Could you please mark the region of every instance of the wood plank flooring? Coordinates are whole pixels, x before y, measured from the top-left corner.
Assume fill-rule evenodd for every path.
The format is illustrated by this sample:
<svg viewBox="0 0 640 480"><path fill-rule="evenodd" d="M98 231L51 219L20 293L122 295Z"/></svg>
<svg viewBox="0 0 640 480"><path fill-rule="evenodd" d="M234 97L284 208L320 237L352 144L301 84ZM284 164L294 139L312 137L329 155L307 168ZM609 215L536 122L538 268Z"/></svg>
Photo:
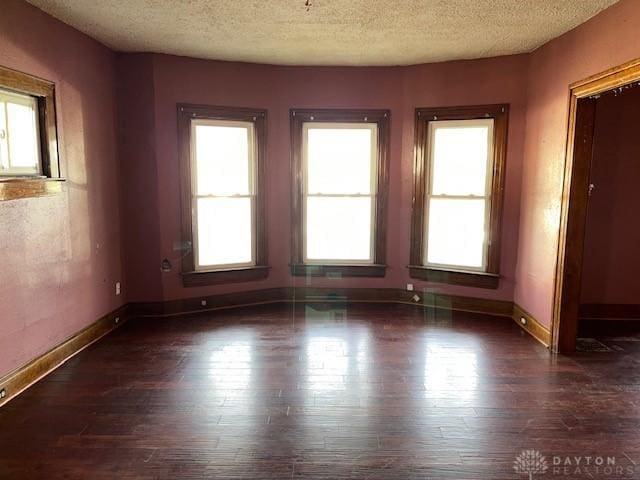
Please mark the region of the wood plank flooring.
<svg viewBox="0 0 640 480"><path fill-rule="evenodd" d="M375 479L529 479L529 474L514 471L514 459L524 450L536 450L545 456L547 470L531 478L640 478L640 350L632 345L606 353L579 353L571 357L553 357L509 319L391 305L296 305L274 305L163 319L135 319L81 353L0 410L0 479ZM613 457L617 471L586 469L586 457ZM558 471L553 457L566 458L583 457L582 464Z"/></svg>

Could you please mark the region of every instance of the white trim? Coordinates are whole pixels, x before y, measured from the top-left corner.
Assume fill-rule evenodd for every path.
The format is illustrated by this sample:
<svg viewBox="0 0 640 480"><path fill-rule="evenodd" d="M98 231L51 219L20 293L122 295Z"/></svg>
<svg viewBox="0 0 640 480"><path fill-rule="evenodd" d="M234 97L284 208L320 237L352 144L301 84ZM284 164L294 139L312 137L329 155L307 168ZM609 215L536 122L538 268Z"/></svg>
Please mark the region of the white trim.
<svg viewBox="0 0 640 480"><path fill-rule="evenodd" d="M492 117L484 119L452 120L442 120L430 121L428 125L428 144L429 148L427 153L428 167L428 174L425 199L424 212L425 217L423 257L423 265L436 268L464 270L483 272L487 271L489 245L490 241L489 234L489 225L492 199L491 194L493 178L493 169L495 142L494 131L495 122ZM485 204L484 213L484 232L482 266L478 267L455 264L444 264L428 262L429 224L429 207L431 198L436 198L452 200L484 200ZM434 169L433 156L435 131L440 128L467 128L476 126L487 127L487 153L484 195L458 195L432 194Z"/></svg>

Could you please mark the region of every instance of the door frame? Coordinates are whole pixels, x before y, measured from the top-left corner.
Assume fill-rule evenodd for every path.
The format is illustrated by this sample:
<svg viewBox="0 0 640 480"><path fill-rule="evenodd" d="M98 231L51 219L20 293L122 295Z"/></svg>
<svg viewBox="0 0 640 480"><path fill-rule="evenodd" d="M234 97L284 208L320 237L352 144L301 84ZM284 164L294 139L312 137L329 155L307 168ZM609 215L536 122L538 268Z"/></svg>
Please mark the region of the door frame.
<svg viewBox="0 0 640 480"><path fill-rule="evenodd" d="M593 141L596 99L601 93L640 81L640 59L636 59L574 83L570 85L570 98L567 141L565 161L560 224L554 292L553 312L551 330L551 349L555 352L574 352L577 333L586 220L590 171Z"/></svg>

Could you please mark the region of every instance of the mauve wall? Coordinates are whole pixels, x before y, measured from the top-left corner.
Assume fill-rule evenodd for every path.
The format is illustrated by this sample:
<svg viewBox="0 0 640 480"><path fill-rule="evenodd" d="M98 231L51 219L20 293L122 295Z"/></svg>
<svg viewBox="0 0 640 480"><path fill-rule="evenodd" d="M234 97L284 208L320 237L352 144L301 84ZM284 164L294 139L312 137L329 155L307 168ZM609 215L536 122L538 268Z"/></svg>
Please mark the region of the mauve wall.
<svg viewBox="0 0 640 480"><path fill-rule="evenodd" d="M515 301L547 327L551 323L558 238L569 102L569 84L640 56L640 43L638 39L640 20L640 2L636 0L622 0L584 24L545 45L531 54L530 58L522 188L518 256L516 275Z"/></svg>
<svg viewBox="0 0 640 480"><path fill-rule="evenodd" d="M154 301L162 298L162 286L160 274L160 217L158 213L158 179L155 154L156 144L153 69L152 57L148 55L122 54L117 57L117 66L118 136L118 150L124 174L119 179L121 191L122 219L122 242L124 266L123 295L127 301Z"/></svg>
<svg viewBox="0 0 640 480"><path fill-rule="evenodd" d="M26 72L55 82L59 140L62 174L67 178L65 194L57 196L0 202L0 336L0 376L28 362L122 304L122 299L114 294L114 282L121 278L120 236L117 175L119 166L116 161L114 56L107 48L22 1L2 0L0 19L0 65Z"/></svg>
<svg viewBox="0 0 640 480"><path fill-rule="evenodd" d="M200 60L164 55L137 55L138 64L152 62L152 70L128 67L125 54L119 72L119 80L127 98L137 98L139 108L155 113L154 121L123 115L123 128L133 130L143 139L155 138L155 146L145 146L146 152L124 152L123 164L143 163L150 165L128 180L135 186L138 178L146 183L157 172L157 189L143 188L152 195L140 195L136 189L127 189L125 215L132 217L126 223L135 225L149 220L148 215L155 215L160 225L160 235L152 228L127 233L125 250L127 259L136 259L137 275L146 280L127 298L134 301L184 298L236 291L286 286L387 287L403 288L407 282L439 292L507 300L512 300L517 248L521 161L524 133L525 84L527 56L514 56L483 60L394 68L340 68L284 67ZM488 103L511 103L501 270L503 277L499 290L488 290L427 283L409 279L408 270L413 158L413 116L415 107L483 104ZM300 107L335 108L383 108L391 110L390 180L387 259L389 267L385 278L309 279L289 276L290 242L290 199L291 193L289 109ZM180 274L180 253L173 251L174 242L180 240L180 207L176 103L187 103L264 108L268 110L267 161L267 205L270 276L267 280L206 288L182 288ZM162 257L171 258L175 267L173 273L159 274L159 264ZM154 103L146 91L137 97L140 84L153 91ZM159 275L162 280L162 294L158 291L155 279Z"/></svg>
<svg viewBox="0 0 640 480"><path fill-rule="evenodd" d="M581 303L610 304L640 304L640 282L636 276L640 268L640 223L637 218L640 205L640 142L637 135L640 130L640 88L635 87L617 95L609 94L597 99L591 181L596 186L588 202L585 244L585 257L583 265Z"/></svg>

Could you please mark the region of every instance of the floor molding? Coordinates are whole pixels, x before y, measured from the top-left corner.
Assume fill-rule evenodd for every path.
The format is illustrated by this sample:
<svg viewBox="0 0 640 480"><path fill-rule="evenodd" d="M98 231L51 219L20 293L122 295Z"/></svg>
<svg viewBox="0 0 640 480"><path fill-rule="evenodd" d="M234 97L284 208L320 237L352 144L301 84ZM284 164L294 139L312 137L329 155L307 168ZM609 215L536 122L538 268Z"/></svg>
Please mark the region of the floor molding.
<svg viewBox="0 0 640 480"><path fill-rule="evenodd" d="M400 289L380 288L330 288L308 287L284 287L227 294L222 294L161 302L133 303L129 305L131 315L137 317L162 317L240 307L273 303L316 302L345 303L384 303L403 304L440 309L512 317L512 302L443 294L425 291L408 291ZM418 299L413 298L417 295Z"/></svg>
<svg viewBox="0 0 640 480"><path fill-rule="evenodd" d="M0 391L5 390L5 397L0 400L0 406L5 404L42 378L63 364L72 357L113 330L126 321L127 306L125 305L104 316L45 353L37 357L25 365L14 370L0 379Z"/></svg>
<svg viewBox="0 0 640 480"><path fill-rule="evenodd" d="M541 343L548 348L551 342L551 334L550 330L535 319L536 318L517 304L513 302L513 313L512 315L515 322L524 330ZM524 317L525 323L521 322Z"/></svg>

